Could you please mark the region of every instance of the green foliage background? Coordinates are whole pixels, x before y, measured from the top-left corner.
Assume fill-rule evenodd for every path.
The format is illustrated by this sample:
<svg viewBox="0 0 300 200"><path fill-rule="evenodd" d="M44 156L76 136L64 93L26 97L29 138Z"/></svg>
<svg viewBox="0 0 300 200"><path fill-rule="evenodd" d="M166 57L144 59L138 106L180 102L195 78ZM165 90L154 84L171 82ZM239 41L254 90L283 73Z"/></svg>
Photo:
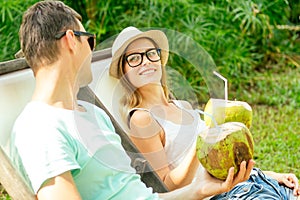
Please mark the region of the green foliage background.
<svg viewBox="0 0 300 200"><path fill-rule="evenodd" d="M140 28L155 27L171 29L190 36L202 46L212 57L219 72L229 80L229 99L236 99L248 102L254 109L254 126L252 130L257 145L256 152L257 165L262 168L280 171L291 171L300 176L299 154L300 138L299 134L300 82L300 4L299 0L198 0L108 0L104 1L90 0L82 0L76 1L64 0L65 3L73 8L83 16L83 22L87 31L96 33L98 44L116 34L129 25ZM19 50L18 31L21 21L22 13L37 0L23 0L0 0L0 61L6 61L14 58L14 54ZM200 103L205 103L208 97L205 93L207 89L203 80L192 65L181 58L171 55L169 64L187 80L196 94ZM185 91L178 95L186 96ZM101 45L99 49L106 47Z"/></svg>
<svg viewBox="0 0 300 200"><path fill-rule="evenodd" d="M93 0L85 0L77 1L65 0L64 2L82 15L85 28L90 32L96 33L99 44L108 38L118 33L124 28L132 25L140 28L151 27L167 28L190 36L197 42L212 56L219 72L229 80L229 99L247 100L249 103L256 104L279 105L288 104L296 108L300 107L300 99L298 94L299 88L299 81L288 86L291 91L283 94L280 83L276 82L269 83L261 80L263 77L290 70L299 69L300 63L299 15L299 0L275 0L271 1L259 0L216 0L212 1L180 0L173 1L153 0L130 0L126 1L114 0L101 1ZM28 6L33 4L37 0L17 1L0 0L1 12L0 46L2 51L0 57L1 61L12 59L15 53L19 50L18 29L21 22L21 14ZM208 97L205 93L207 89L205 84L193 66L175 55L171 55L169 64L187 79L198 97L199 103L205 103ZM269 84L275 84L271 92ZM282 29L282 25L290 27ZM261 93L269 94L262 97ZM291 28L296 26L298 31ZM179 95L185 96L184 92Z"/></svg>

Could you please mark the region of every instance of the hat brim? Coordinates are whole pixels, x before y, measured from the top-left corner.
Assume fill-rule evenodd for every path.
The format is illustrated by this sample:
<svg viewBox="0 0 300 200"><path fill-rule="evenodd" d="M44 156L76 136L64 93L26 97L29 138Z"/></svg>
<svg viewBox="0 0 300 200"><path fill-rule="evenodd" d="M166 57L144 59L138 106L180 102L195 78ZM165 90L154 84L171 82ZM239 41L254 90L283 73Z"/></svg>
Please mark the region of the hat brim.
<svg viewBox="0 0 300 200"><path fill-rule="evenodd" d="M168 60L169 48L168 40L164 32L157 30L150 30L148 31L142 32L129 39L125 42L123 44L119 49L118 48L114 54L113 54L111 62L109 71L110 75L114 77L119 79L121 75L120 76L118 68L119 66L119 62L124 52L130 43L140 38L148 38L152 39L161 50L161 60L162 66L165 66Z"/></svg>

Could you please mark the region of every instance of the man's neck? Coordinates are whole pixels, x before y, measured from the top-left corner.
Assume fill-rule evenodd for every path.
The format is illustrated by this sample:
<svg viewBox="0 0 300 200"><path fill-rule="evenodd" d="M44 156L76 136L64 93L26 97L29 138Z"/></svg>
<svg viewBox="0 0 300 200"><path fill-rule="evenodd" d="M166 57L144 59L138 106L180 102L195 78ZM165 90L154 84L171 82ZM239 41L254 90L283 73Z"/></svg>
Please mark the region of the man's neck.
<svg viewBox="0 0 300 200"><path fill-rule="evenodd" d="M36 85L32 100L37 101L41 101L50 105L61 108L73 110L78 110L79 108L77 101L77 95L79 88L76 78L75 72L66 71L67 67L65 66L61 67L57 66L47 66L38 70L36 74Z"/></svg>

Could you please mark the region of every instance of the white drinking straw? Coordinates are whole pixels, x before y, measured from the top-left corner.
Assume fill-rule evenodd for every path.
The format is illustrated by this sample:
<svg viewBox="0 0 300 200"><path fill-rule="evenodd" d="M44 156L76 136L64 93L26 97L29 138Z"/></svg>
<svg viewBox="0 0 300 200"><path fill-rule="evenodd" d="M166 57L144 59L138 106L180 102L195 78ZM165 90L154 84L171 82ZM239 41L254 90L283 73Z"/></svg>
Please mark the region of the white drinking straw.
<svg viewBox="0 0 300 200"><path fill-rule="evenodd" d="M215 71L213 71L214 74L224 81L225 87L225 99L227 102L228 98L228 92L227 83L227 79L220 74Z"/></svg>

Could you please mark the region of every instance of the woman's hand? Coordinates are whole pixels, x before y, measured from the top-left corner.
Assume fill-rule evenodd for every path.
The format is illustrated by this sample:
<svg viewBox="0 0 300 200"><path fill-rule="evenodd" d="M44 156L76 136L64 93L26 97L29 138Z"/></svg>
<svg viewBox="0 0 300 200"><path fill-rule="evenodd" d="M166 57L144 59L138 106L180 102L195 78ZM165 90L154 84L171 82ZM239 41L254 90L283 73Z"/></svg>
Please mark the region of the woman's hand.
<svg viewBox="0 0 300 200"><path fill-rule="evenodd" d="M271 171L264 171L264 173L276 180L278 181L278 183L286 186L293 189L294 195L299 196L300 196L300 192L299 181L295 174L291 173L278 173Z"/></svg>
<svg viewBox="0 0 300 200"><path fill-rule="evenodd" d="M195 200L202 199L219 194L230 191L235 185L241 182L248 180L255 163L253 160L250 160L247 165L245 161L241 162L239 173L234 177L234 167L230 168L228 175L225 181L219 180L213 177L204 169L197 175L195 180L190 184L185 187L180 188L167 193L159 193L160 198L167 200L179 200L184 199Z"/></svg>
<svg viewBox="0 0 300 200"><path fill-rule="evenodd" d="M200 190L198 191L200 194L204 194L206 197L215 195L230 191L234 186L241 182L243 182L249 179L250 175L255 163L253 160L250 160L247 165L246 162L247 161L243 161L240 166L240 170L236 176L234 176L234 169L233 167L229 169L229 172L227 177L225 181L222 181L215 178L210 175L206 170L202 170L201 174L199 175L194 183L194 184L198 184L200 186Z"/></svg>

